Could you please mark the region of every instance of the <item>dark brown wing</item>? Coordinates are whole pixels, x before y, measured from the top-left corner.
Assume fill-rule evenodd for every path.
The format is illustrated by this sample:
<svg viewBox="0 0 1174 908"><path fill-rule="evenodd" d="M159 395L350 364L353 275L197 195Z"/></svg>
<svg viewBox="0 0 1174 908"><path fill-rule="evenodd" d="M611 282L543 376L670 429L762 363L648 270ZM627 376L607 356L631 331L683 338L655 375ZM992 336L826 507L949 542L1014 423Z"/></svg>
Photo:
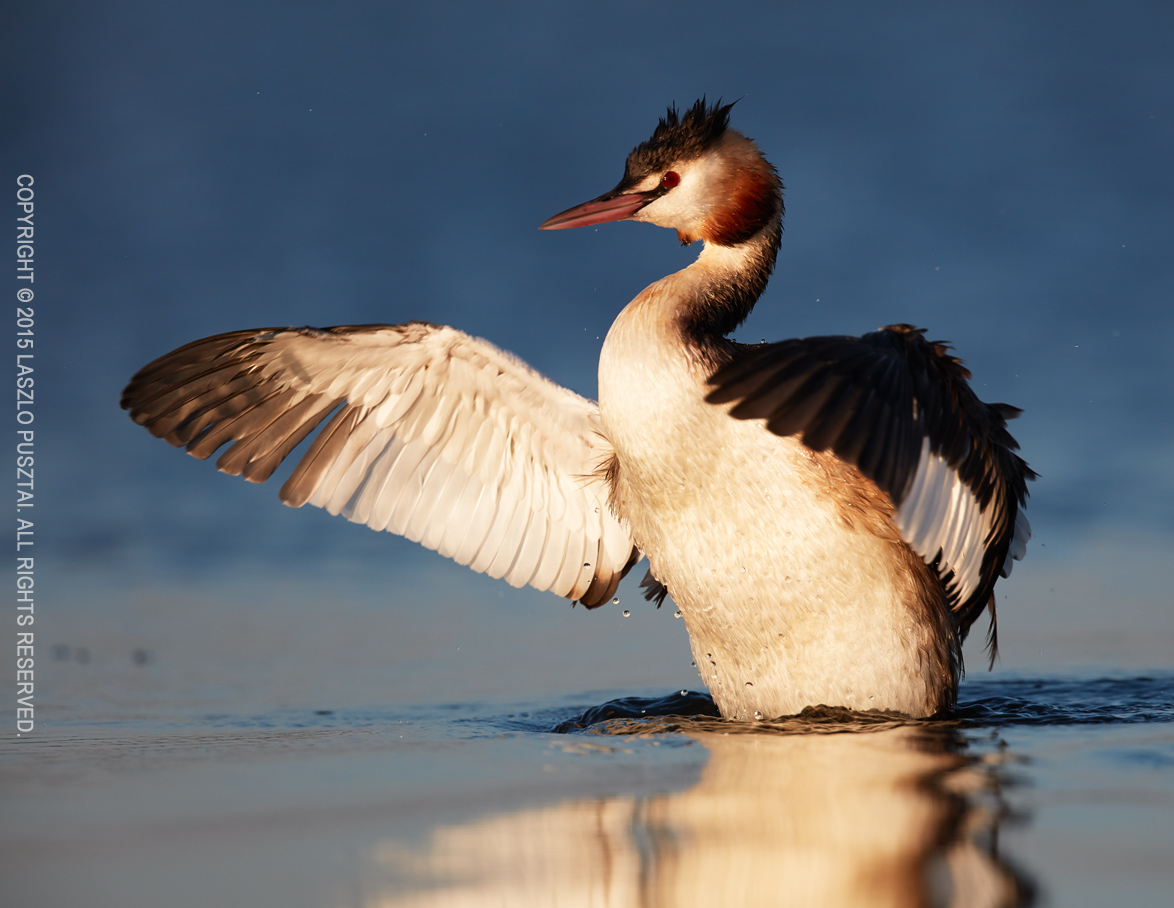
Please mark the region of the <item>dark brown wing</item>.
<svg viewBox="0 0 1174 908"><path fill-rule="evenodd" d="M1015 452L1018 446L1005 425L1021 411L1004 404L984 404L967 385L970 374L944 343L925 341L924 332L907 325L893 325L860 338L845 336L816 337L738 348L732 360L709 380L714 387L707 399L713 404L734 404L729 414L740 419L764 419L772 433L798 436L812 450L829 450L858 469L890 497L896 509L895 521L905 541L939 573L963 633L989 603L997 577L1009 574L1012 560L1021 558L1031 531L1022 511L1027 495L1026 482L1036 476Z"/></svg>

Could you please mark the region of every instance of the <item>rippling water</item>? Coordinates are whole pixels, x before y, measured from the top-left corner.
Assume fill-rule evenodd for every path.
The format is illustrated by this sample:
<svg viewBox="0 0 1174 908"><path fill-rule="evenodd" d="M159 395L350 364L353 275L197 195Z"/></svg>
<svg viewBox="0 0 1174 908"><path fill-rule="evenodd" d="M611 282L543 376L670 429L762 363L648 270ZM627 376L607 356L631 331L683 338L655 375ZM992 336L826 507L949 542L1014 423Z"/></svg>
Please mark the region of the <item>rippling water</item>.
<svg viewBox="0 0 1174 908"><path fill-rule="evenodd" d="M83 719L55 723L38 741L0 747L5 773L6 855L9 884L30 903L144 904L157 897L180 906L257 892L258 903L391 905L594 904L1027 905L1041 899L1064 905L1103 905L1116 894L1128 905L1164 905L1170 877L1158 859L1169 847L1174 801L1174 674L1133 677L983 679L965 683L958 712L933 721L815 709L795 718L757 723L722 722L703 693L616 700L586 708L584 701L423 705L389 709L287 709L254 714L212 713L169 723L129 715L96 724ZM195 873L205 880L196 893L180 882ZM45 876L48 867L65 865L73 874Z"/></svg>
<svg viewBox="0 0 1174 908"><path fill-rule="evenodd" d="M801 716L739 724L721 721L716 706L707 694L690 691L654 699L627 698L600 705L553 728L560 732L588 731L605 734L650 733L661 731L721 730L729 734L741 730L751 733L798 733L864 730L875 726L948 724L958 728L1051 725L1125 724L1174 721L1174 676L1161 675L1130 678L1104 678L1085 680L982 679L966 683L957 708L943 719L913 720L877 711L862 713L844 709L808 708Z"/></svg>

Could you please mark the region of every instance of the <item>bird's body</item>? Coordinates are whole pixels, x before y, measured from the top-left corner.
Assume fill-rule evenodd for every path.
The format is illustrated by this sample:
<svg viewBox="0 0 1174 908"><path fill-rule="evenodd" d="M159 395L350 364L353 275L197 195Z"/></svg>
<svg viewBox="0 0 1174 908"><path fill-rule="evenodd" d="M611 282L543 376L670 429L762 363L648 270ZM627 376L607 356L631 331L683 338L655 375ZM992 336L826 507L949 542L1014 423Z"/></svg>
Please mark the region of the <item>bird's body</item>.
<svg viewBox="0 0 1174 908"><path fill-rule="evenodd" d="M1022 552L1029 531L1021 513L1028 471L1004 426L1014 408L978 402L958 361L905 325L862 338L816 338L747 348L725 338L749 312L770 278L781 234L782 198L778 177L752 142L727 127L728 108L697 104L682 117L673 109L650 140L633 151L617 189L545 222L550 229L628 218L675 228L683 242L706 242L697 262L643 290L617 317L600 352L599 407L545 379L490 345L452 329L419 323L338 329L275 329L229 334L190 344L140 370L122 402L151 431L203 458L231 440L220 468L262 482L298 442L331 416L281 492L286 503L318 505L378 529L397 531L478 570L594 605L603 603L641 553L649 557L652 591L668 590L686 619L696 666L726 718L788 715L818 704L926 716L953 706L961 667L960 644L973 620L992 603L994 582Z"/></svg>
<svg viewBox="0 0 1174 908"><path fill-rule="evenodd" d="M686 621L696 666L725 717L793 715L809 704L832 704L861 709L883 707L919 716L949 705L942 697L958 668L943 610L924 610L920 603L940 586L894 530L890 500L835 455L808 450L797 438L765 432L760 422L730 418L728 405L706 404L711 369L694 348L667 341L655 309L673 297L654 286L625 309L607 336L601 358L599 395L603 427L615 450L612 494L617 514L623 514L658 580L667 587Z"/></svg>

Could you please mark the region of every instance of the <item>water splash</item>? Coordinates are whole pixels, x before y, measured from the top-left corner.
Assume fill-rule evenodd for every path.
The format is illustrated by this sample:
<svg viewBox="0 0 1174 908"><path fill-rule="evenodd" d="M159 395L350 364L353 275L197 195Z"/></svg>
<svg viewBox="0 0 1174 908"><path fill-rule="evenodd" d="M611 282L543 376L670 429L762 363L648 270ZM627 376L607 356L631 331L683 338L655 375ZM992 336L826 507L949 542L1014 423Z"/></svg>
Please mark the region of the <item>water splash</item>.
<svg viewBox="0 0 1174 908"><path fill-rule="evenodd" d="M984 680L964 684L957 709L928 719L914 719L881 710L856 711L843 708L810 707L794 717L766 718L756 712L754 723L724 721L708 694L684 691L660 698L621 698L587 710L582 715L559 723L552 730L558 733L637 734L694 731L719 731L725 733L803 733L871 730L899 725L945 725L962 728L981 728L1019 726L1067 726L1174 722L1174 675L1165 674L1123 678L1059 679L1040 678Z"/></svg>

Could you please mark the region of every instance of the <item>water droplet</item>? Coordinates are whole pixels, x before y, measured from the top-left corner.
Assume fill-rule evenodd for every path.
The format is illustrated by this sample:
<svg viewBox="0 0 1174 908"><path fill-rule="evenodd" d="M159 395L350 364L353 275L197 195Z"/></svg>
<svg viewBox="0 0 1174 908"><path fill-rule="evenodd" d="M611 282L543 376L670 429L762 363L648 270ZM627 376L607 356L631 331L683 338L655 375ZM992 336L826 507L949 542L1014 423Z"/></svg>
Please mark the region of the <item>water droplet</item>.
<svg viewBox="0 0 1174 908"><path fill-rule="evenodd" d="M615 604L619 604L620 601L618 597L614 598L613 598L612 602L613 606Z"/></svg>
<svg viewBox="0 0 1174 908"><path fill-rule="evenodd" d="M744 686L747 688L751 688L754 686L752 682L747 681Z"/></svg>
<svg viewBox="0 0 1174 908"><path fill-rule="evenodd" d="M679 692L681 697L687 696L687 692L684 688Z"/></svg>
<svg viewBox="0 0 1174 908"><path fill-rule="evenodd" d="M764 717L760 711L755 711L754 716L755 721L762 721Z"/></svg>
<svg viewBox="0 0 1174 908"><path fill-rule="evenodd" d="M584 563L583 567L586 568L590 568L592 564L588 563Z"/></svg>
<svg viewBox="0 0 1174 908"><path fill-rule="evenodd" d="M622 613L625 618L630 616L630 611L626 609Z"/></svg>
<svg viewBox="0 0 1174 908"><path fill-rule="evenodd" d="M681 618L682 614L680 610L678 609L674 614L675 619L676 618Z"/></svg>
<svg viewBox="0 0 1174 908"><path fill-rule="evenodd" d="M747 569L744 565L741 569L741 573L745 574L746 572L747 574Z"/></svg>

